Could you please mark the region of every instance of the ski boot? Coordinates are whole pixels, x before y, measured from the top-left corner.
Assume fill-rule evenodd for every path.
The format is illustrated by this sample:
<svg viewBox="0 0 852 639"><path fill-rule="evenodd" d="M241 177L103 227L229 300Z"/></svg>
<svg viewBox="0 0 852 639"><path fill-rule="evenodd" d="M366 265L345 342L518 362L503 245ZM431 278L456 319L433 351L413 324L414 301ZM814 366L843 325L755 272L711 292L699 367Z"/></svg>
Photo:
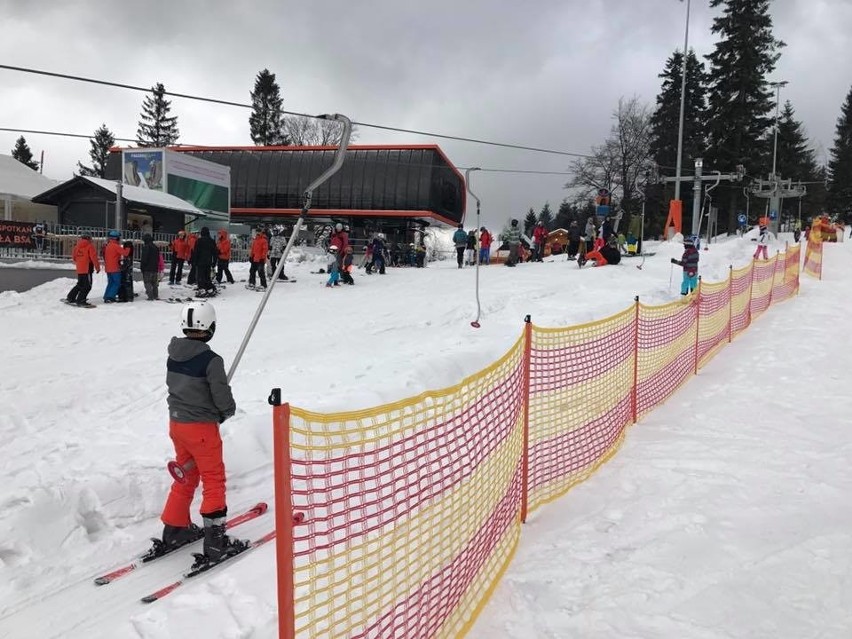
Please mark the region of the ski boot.
<svg viewBox="0 0 852 639"><path fill-rule="evenodd" d="M248 548L248 541L233 539L226 534L225 516L223 512L221 516L204 516L204 528L203 533L204 537L203 556L207 562L217 563L229 557L240 553Z"/></svg>
<svg viewBox="0 0 852 639"><path fill-rule="evenodd" d="M159 557L202 538L204 534L203 530L198 526L192 523L186 527L173 526L166 524L163 531L162 539L151 538L153 545L140 559L144 562Z"/></svg>

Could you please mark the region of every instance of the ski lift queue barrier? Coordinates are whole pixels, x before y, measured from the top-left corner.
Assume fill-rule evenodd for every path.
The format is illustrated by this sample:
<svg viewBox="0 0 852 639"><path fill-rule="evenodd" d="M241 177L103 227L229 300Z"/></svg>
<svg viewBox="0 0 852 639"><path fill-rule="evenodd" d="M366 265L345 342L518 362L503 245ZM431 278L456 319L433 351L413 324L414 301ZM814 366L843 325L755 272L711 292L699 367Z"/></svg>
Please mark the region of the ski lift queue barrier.
<svg viewBox="0 0 852 639"><path fill-rule="evenodd" d="M699 283L697 294L688 302L649 307L638 300L621 312L596 322L561 328L541 328L527 320L517 341L498 361L455 385L368 410L325 414L283 404L278 388L272 393L274 438L279 638L402 638L463 637L474 623L512 559L527 515L585 479L618 450L628 426L661 404L768 307L798 293L800 250L797 244L784 253L730 272L726 282Z"/></svg>

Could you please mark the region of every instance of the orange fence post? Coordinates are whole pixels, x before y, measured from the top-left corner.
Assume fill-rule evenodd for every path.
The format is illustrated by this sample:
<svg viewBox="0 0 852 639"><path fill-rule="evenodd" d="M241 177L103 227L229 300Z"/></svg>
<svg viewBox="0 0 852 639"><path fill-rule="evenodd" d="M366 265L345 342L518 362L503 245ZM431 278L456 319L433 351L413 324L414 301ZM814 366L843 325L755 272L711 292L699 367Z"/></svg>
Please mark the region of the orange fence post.
<svg viewBox="0 0 852 639"><path fill-rule="evenodd" d="M281 390L276 388L271 391L268 402L273 406L274 487L276 540L276 554L277 568L279 639L295 639L295 615L293 559L294 538L293 523L293 509L291 489L290 420L290 404L281 404Z"/></svg>
<svg viewBox="0 0 852 639"><path fill-rule="evenodd" d="M634 354L633 377L633 382L631 402L632 420L634 424L638 421L637 412L638 414L638 360L639 324L639 296L635 296L634 335Z"/></svg>
<svg viewBox="0 0 852 639"><path fill-rule="evenodd" d="M698 353L699 347L699 327L700 313L701 293L702 277L699 275L695 304L696 309L695 314L695 320L696 328L695 333L694 356L694 374L698 375L699 361Z"/></svg>
<svg viewBox="0 0 852 639"><path fill-rule="evenodd" d="M530 399L531 353L532 326L531 316L527 315L524 320L525 324L524 353L524 370L522 387L524 412L523 431L522 468L521 513L522 524L526 522L528 503L529 448L529 421Z"/></svg>
<svg viewBox="0 0 852 639"><path fill-rule="evenodd" d="M732 341L732 319L733 297L733 278L732 274L733 266L729 264L728 306L729 310L728 329L728 342L731 343Z"/></svg>

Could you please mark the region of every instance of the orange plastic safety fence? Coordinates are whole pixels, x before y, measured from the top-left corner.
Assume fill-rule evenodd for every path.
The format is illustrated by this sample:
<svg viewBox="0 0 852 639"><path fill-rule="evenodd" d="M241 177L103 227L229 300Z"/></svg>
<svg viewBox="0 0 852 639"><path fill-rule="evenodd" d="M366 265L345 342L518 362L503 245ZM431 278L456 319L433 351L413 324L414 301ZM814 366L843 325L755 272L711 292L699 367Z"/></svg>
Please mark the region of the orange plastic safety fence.
<svg viewBox="0 0 852 639"><path fill-rule="evenodd" d="M698 367L705 365L719 349L728 342L730 322L730 286L728 281L716 283L707 283L702 281L700 289L700 296L698 301L699 309L698 336Z"/></svg>
<svg viewBox="0 0 852 639"><path fill-rule="evenodd" d="M336 638L374 637L379 638L456 637L470 624L509 561L518 540L520 525L524 352L522 339L498 362L449 389L427 393L396 403L353 413L321 414L291 408L292 488L294 510L305 512L305 524L296 527L294 537L295 626L297 636Z"/></svg>
<svg viewBox="0 0 852 639"><path fill-rule="evenodd" d="M693 297L659 307L638 303L604 320L566 328L544 328L532 326L499 361L455 386L364 411L323 414L285 406L289 454L276 457L276 480L289 484L291 500L280 501L306 517L293 528L292 553L283 548L278 558L289 557L284 582L294 610L280 610L279 615L292 615L294 630L281 631L288 637L407 638L459 637L469 629L511 559L519 538L522 517L585 479L619 447L628 424L658 406L771 304L788 298L798 290L800 249L797 245L782 255L730 272L727 282L701 283Z"/></svg>
<svg viewBox="0 0 852 639"><path fill-rule="evenodd" d="M750 314L752 319L756 318L770 306L773 287L773 283L776 267L777 255L767 260L755 260L753 263L753 276L750 306Z"/></svg>
<svg viewBox="0 0 852 639"><path fill-rule="evenodd" d="M731 274L731 324L732 336L735 336L744 330L749 326L751 321L750 308L750 304L753 270L752 263L745 267L733 270Z"/></svg>
<svg viewBox="0 0 852 639"><path fill-rule="evenodd" d="M818 242L808 241L806 249L803 270L806 275L817 279L821 279L822 273L823 242Z"/></svg>
<svg viewBox="0 0 852 639"><path fill-rule="evenodd" d="M695 371L696 311L695 302L687 304L679 301L661 306L648 306L640 304L638 335L638 355L636 401L638 418L665 401Z"/></svg>
<svg viewBox="0 0 852 639"><path fill-rule="evenodd" d="M789 298L798 292L799 283L800 248L798 244L792 247L789 247L785 253L779 256L779 265L775 275L772 301L775 303Z"/></svg>
<svg viewBox="0 0 852 639"><path fill-rule="evenodd" d="M630 309L603 320L567 328L549 328L533 327L530 357L528 507L530 511L559 496L586 477L618 447L626 426L633 420L631 416L636 322L634 308Z"/></svg>

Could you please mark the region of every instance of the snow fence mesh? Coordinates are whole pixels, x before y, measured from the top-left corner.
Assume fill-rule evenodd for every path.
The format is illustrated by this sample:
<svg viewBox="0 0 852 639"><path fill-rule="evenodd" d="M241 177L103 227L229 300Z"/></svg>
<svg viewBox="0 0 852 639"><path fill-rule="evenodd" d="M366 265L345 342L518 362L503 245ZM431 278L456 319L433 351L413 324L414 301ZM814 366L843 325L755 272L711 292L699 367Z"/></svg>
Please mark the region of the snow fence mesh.
<svg viewBox="0 0 852 639"><path fill-rule="evenodd" d="M274 405L276 453L276 506L280 638L406 638L461 637L469 630L512 558L528 513L556 498L587 477L617 451L628 426L661 404L769 306L798 293L800 250L797 245L772 258L730 271L726 282L701 282L693 297L661 306L647 306L636 300L629 308L603 320L564 328L543 328L526 321L521 337L499 361L454 386L371 409L323 415L282 404ZM301 516L297 519L283 516L292 510Z"/></svg>
<svg viewBox="0 0 852 639"><path fill-rule="evenodd" d="M821 280L822 274L823 243L809 240L807 244L803 269L804 273L809 276Z"/></svg>
<svg viewBox="0 0 852 639"><path fill-rule="evenodd" d="M296 636L337 638L378 637L456 637L470 623L509 561L520 534L521 472L523 425L524 344L522 338L496 363L453 387L365 411L323 415L292 408L290 427L293 509L308 514L304 525L294 527L293 571Z"/></svg>

